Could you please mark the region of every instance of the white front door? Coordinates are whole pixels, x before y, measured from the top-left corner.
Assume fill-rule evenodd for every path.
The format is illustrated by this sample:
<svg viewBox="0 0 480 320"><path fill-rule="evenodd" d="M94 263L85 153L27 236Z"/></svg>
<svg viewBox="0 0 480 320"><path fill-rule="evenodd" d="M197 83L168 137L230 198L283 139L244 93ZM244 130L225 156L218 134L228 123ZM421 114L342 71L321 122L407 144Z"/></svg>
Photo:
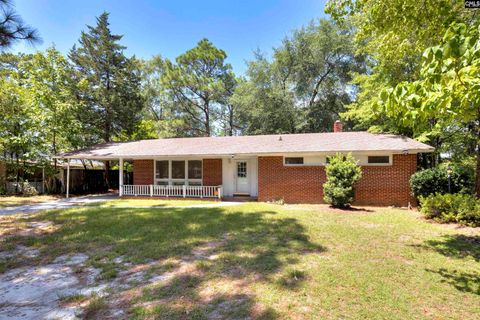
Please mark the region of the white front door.
<svg viewBox="0 0 480 320"><path fill-rule="evenodd" d="M235 193L239 193L248 194L250 193L250 189L248 173L248 161L242 160L237 160L236 162L235 179Z"/></svg>

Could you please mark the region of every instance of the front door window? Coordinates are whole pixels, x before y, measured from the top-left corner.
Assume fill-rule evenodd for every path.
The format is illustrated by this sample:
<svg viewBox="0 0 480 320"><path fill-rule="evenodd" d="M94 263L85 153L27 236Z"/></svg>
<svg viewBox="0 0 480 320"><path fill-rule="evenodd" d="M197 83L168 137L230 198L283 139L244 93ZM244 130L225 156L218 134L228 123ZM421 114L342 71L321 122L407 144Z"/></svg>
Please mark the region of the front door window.
<svg viewBox="0 0 480 320"><path fill-rule="evenodd" d="M248 176L248 162L246 161L237 161L236 166L236 193L243 193L247 194L250 192L250 188Z"/></svg>
<svg viewBox="0 0 480 320"><path fill-rule="evenodd" d="M242 161L237 163L237 177L242 178L246 178L247 176L247 163Z"/></svg>

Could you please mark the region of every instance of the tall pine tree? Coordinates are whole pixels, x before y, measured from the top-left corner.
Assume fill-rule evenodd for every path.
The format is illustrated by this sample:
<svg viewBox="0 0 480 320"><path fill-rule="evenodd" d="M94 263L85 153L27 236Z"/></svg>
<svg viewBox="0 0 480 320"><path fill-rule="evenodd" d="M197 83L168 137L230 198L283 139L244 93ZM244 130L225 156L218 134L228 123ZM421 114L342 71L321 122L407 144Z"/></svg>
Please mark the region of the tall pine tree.
<svg viewBox="0 0 480 320"><path fill-rule="evenodd" d="M79 115L82 124L86 145L100 142L110 142L119 134L129 135L134 129L139 119L140 112L143 107L143 101L140 91L140 79L138 75L135 57L127 58L123 52L126 47L118 44L123 35L115 35L111 33L108 20L109 14L104 12L97 19L97 26L88 26L88 32L82 32L79 42L79 46L74 46L70 52L69 57L73 63L76 73L75 81L79 83L77 96L85 106ZM106 161L106 171L110 166ZM108 174L106 180L108 186Z"/></svg>

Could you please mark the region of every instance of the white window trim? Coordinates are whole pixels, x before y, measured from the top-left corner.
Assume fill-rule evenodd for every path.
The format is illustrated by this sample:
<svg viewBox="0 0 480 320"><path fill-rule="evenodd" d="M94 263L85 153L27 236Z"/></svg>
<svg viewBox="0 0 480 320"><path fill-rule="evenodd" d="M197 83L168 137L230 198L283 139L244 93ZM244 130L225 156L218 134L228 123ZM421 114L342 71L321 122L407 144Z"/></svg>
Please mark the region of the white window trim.
<svg viewBox="0 0 480 320"><path fill-rule="evenodd" d="M367 155L366 162L365 164L361 165L362 166L391 166L393 163L392 159L393 159L392 155ZM387 163L368 163L368 157L371 156L388 156L389 160L389 162Z"/></svg>
<svg viewBox="0 0 480 320"><path fill-rule="evenodd" d="M311 165L305 164L305 157L303 156L283 156L283 165L289 167L296 167L309 166L313 166ZM304 163L300 164L287 164L286 162L286 158L302 158Z"/></svg>
<svg viewBox="0 0 480 320"><path fill-rule="evenodd" d="M287 167L316 167L323 166L326 164L322 161L321 163L305 163L305 158L309 156L301 155L290 155L288 156L283 156L283 165ZM287 164L285 160L287 158L303 158L304 162L303 164Z"/></svg>
<svg viewBox="0 0 480 320"><path fill-rule="evenodd" d="M153 169L154 181L154 185L157 185L157 182L166 182L170 187L175 182L183 182L187 187L189 184L189 182L193 182L197 183L200 182L200 185L203 186L203 159L170 159L161 158L157 159L153 159L154 163ZM202 168L202 177L199 179L189 179L188 174L188 161L200 161ZM172 178L172 161L185 161L185 178L183 179ZM156 161L168 161L168 178L162 178L156 179Z"/></svg>
<svg viewBox="0 0 480 320"><path fill-rule="evenodd" d="M360 154L353 154L354 158L359 161L359 165L362 167L375 166L393 166L393 154L388 154L382 153L384 154L370 153L362 153ZM286 155L282 156L283 160L283 166L288 167L323 167L327 165L327 157L336 155L334 154L322 154L318 156L321 157L321 162L317 163L305 163L306 158L310 155L298 154L296 155ZM389 156L389 163L368 163L368 156ZM304 164L288 164L285 162L285 158L304 158Z"/></svg>

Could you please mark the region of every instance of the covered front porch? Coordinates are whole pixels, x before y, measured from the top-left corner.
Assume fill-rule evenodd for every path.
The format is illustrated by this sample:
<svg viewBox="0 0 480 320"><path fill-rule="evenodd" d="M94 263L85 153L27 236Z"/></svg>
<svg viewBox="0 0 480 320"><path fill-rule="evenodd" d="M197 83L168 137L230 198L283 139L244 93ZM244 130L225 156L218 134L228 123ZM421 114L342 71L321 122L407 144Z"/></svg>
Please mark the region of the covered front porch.
<svg viewBox="0 0 480 320"><path fill-rule="evenodd" d="M246 157L238 158L231 155L227 157L206 158L196 157L166 157L150 159L143 159L121 158L108 160L117 163L119 172L118 177L118 196L123 197L146 197L183 198L214 199L218 200L235 198L240 196L250 199L255 199L257 195L257 157ZM133 184L124 184L124 175L126 161L133 172ZM70 192L70 161L75 157L67 158L66 189L66 196L68 199Z"/></svg>

